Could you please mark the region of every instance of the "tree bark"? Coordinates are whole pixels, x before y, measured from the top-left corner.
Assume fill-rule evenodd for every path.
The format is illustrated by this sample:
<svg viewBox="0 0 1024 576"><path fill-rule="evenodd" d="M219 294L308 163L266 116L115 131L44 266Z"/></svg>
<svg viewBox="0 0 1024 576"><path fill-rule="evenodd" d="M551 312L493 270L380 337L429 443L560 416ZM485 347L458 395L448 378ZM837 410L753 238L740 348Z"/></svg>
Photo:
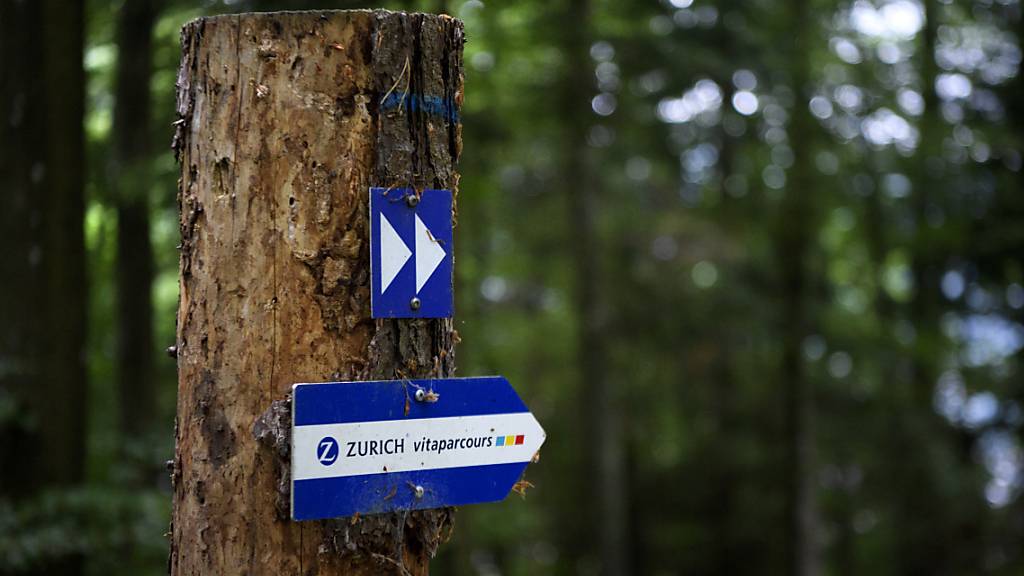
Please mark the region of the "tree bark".
<svg viewBox="0 0 1024 576"><path fill-rule="evenodd" d="M151 293L153 273L149 210L150 98L149 84L152 66L152 32L160 0L135 0L124 5L118 20L118 53L111 168L111 179L117 210L117 319L118 335L117 378L121 432L127 442L139 442L152 424L156 409L156 392L152 370L153 346Z"/></svg>
<svg viewBox="0 0 1024 576"><path fill-rule="evenodd" d="M453 376L456 335L451 320L371 320L370 311L368 224L368 188L375 186L457 189L455 166L462 145L457 116L416 104L433 97L455 112L462 100L462 23L450 17L378 11L236 14L197 20L183 27L183 57L178 83L179 132L174 140L182 171L179 194L181 235L180 296L177 339L179 384L170 574L427 574L429 561L452 524L450 509L299 523L288 520L287 477L287 454L258 445L253 433L254 421L297 382ZM390 94L400 94L396 107L381 105Z"/></svg>
<svg viewBox="0 0 1024 576"><path fill-rule="evenodd" d="M0 477L0 495L28 499L46 490L71 486L83 480L85 453L86 370L85 366L86 298L83 173L84 167L84 72L82 67L84 20L81 2L22 2L0 0L0 60L0 187L0 273L6 295L0 302L0 397L13 403L10 420L0 421L0 462L18 464L6 467ZM42 574L77 574L81 559L71 557L39 569Z"/></svg>

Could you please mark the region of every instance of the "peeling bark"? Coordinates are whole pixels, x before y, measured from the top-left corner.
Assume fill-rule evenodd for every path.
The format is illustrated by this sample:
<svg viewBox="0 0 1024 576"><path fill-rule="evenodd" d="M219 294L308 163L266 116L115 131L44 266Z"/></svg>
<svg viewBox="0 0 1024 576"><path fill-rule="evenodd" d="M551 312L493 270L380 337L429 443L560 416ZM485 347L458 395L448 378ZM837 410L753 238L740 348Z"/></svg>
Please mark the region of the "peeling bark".
<svg viewBox="0 0 1024 576"><path fill-rule="evenodd" d="M177 350L179 383L170 574L427 574L429 561L451 528L452 512L447 509L300 523L288 520L287 395L293 382L453 376L456 335L451 320L371 320L370 315L368 221L368 190L372 185L457 189L456 163L462 143L457 113L462 97L462 24L451 17L376 11L233 14L192 21L182 31L182 61L178 79L178 121L174 147L182 169L179 194L181 247Z"/></svg>

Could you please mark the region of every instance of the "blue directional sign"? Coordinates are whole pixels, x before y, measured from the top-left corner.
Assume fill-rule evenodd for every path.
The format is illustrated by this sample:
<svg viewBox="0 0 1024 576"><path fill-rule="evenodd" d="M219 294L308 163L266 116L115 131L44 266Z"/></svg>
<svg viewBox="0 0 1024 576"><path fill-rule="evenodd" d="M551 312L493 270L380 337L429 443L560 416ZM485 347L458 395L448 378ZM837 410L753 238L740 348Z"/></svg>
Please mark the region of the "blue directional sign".
<svg viewBox="0 0 1024 576"><path fill-rule="evenodd" d="M407 188L370 188L371 314L373 318L446 318L453 316L453 201L451 191L430 189L420 192Z"/></svg>
<svg viewBox="0 0 1024 576"><path fill-rule="evenodd" d="M292 516L297 521L406 510L435 508L501 500L507 495L546 438L544 431L504 377L297 384L293 387L292 470Z"/></svg>

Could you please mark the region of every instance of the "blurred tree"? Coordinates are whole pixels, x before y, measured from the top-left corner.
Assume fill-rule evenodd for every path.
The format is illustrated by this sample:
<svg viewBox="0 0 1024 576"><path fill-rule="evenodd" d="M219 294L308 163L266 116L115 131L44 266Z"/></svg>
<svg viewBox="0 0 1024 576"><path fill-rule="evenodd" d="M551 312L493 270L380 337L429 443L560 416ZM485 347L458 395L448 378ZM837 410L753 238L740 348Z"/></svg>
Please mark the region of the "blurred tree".
<svg viewBox="0 0 1024 576"><path fill-rule="evenodd" d="M816 391L808 375L802 352L803 340L814 332L818 281L814 276L818 268L813 238L818 234L824 191L815 180L812 157L816 128L807 104L812 97L813 83L811 69L818 29L812 24L812 14L821 7L830 12L831 1L820 7L809 0L790 0L784 23L790 32L780 53L788 57L789 67L785 72L790 79L788 89L793 98L786 140L794 161L787 177L776 225L776 257L780 280L781 358L779 388L783 393L785 441L784 473L786 522L788 538L784 572L798 576L817 576L821 571L819 555L815 442L815 423Z"/></svg>
<svg viewBox="0 0 1024 576"><path fill-rule="evenodd" d="M117 213L117 383L122 441L127 448L145 438L155 420L157 392L152 364L154 347L152 320L153 315L152 286L154 272L151 242L149 192L152 184L150 165L153 155L151 148L150 89L152 70L152 32L162 0L132 0L125 3L117 18L117 46L118 50L110 168L110 181Z"/></svg>
<svg viewBox="0 0 1024 576"><path fill-rule="evenodd" d="M947 351L939 325L942 305L939 287L944 265L954 244L950 230L933 225L936 214L946 210L947 184L951 168L943 158L944 122L940 113L940 99L935 87L938 73L935 59L941 4L936 0L923 0L924 25L920 37L919 69L923 111L920 120L920 142L911 167L915 184L912 194L913 233L910 248L914 296L908 307L908 315L915 334L915 342L911 357L911 378L905 411L897 415L901 449L907 456L894 464L901 476L896 504L897 525L901 527L896 542L900 574L952 574L954 549L945 545L953 535L950 531L952 508L943 505L939 456L948 444L945 428L932 408L931 401L940 366ZM923 514L932 518L928 525L917 521Z"/></svg>
<svg viewBox="0 0 1024 576"><path fill-rule="evenodd" d="M601 574L616 576L627 574L628 496L624 456L624 405L615 393L616 388L608 376L608 313L605 290L608 283L602 271L603 254L606 248L598 230L603 179L596 172L587 139L591 126L594 65L590 55L592 6L589 0L567 0L562 17L561 49L565 61L558 112L564 132L558 185L568 202L564 230L574 265L573 290L576 330L576 361L579 379L574 388L584 415L584 427L578 439L588 463L589 478L587 494L590 504L584 507L588 516L587 529L595 532L583 540L590 543L588 553L600 561Z"/></svg>
<svg viewBox="0 0 1024 576"><path fill-rule="evenodd" d="M4 463L0 481L0 496L28 502L53 489L73 487L83 479L85 455L85 343L87 294L84 252L84 161L83 128L84 88L83 55L84 9L82 2L3 0L0 4L0 135L0 188L3 192L0 214L0 242L4 247L0 263L5 292L0 302L0 457ZM50 563L30 569L39 574L78 574L80 558L56 556Z"/></svg>

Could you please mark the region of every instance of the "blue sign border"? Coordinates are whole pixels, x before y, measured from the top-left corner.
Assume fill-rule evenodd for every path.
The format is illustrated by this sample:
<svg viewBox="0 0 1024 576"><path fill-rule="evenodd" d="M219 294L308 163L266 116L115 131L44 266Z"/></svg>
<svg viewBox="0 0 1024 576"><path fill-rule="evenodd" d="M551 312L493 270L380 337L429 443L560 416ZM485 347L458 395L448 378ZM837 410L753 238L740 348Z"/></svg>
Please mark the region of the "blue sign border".
<svg viewBox="0 0 1024 576"><path fill-rule="evenodd" d="M293 386L293 421L295 426L465 416L527 412L529 411L507 380L500 376L483 377L352 382L297 384ZM435 391L444 400L436 402L416 402L413 397L418 388ZM409 412L405 413L407 399Z"/></svg>

